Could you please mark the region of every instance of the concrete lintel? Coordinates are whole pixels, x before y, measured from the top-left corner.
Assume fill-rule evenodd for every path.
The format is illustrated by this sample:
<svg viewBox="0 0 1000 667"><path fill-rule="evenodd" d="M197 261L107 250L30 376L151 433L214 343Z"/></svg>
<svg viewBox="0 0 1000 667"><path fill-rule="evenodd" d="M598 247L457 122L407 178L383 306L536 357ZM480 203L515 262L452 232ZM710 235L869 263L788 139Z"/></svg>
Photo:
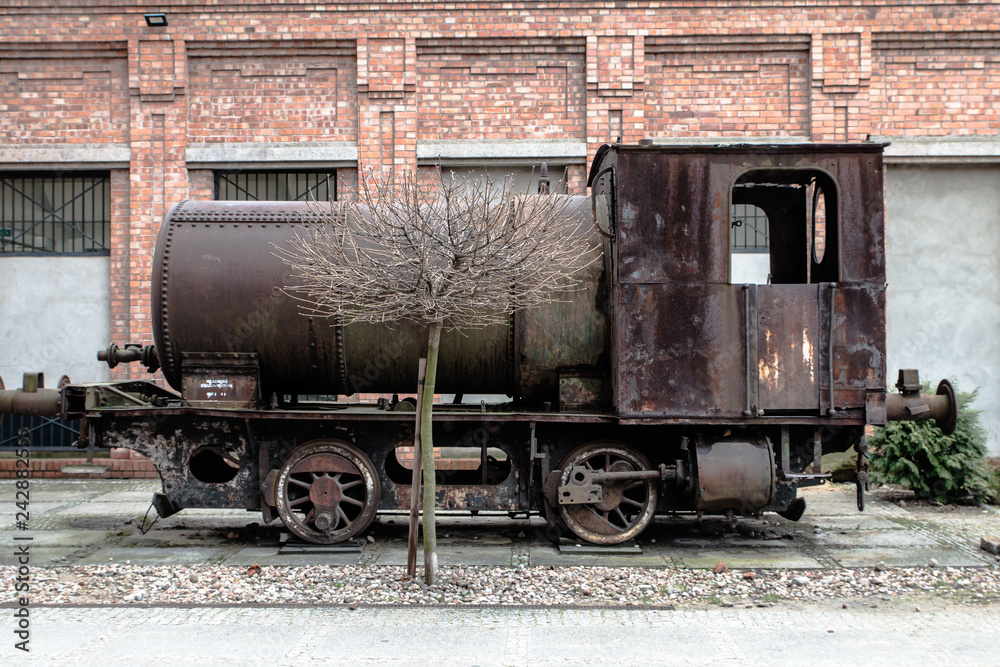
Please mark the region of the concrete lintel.
<svg viewBox="0 0 1000 667"><path fill-rule="evenodd" d="M586 142L517 140L495 141L463 140L459 141L446 141L418 142L417 147L417 161L424 164L432 164L438 161L447 162L462 161L467 162L488 161L492 164L502 161L506 164L522 163L527 164L543 159L564 164L585 163L587 155L587 146Z"/></svg>
<svg viewBox="0 0 1000 667"><path fill-rule="evenodd" d="M205 167L209 168L236 165L274 168L276 164L297 165L355 166L358 156L357 145L353 142L248 142L244 143L211 143L189 144L186 149L186 161L189 168Z"/></svg>
<svg viewBox="0 0 1000 667"><path fill-rule="evenodd" d="M812 143L810 137L787 136L701 136L699 137L654 137L650 138L654 146L686 146L690 145L705 146L763 145L795 145Z"/></svg>
<svg viewBox="0 0 1000 667"><path fill-rule="evenodd" d="M131 157L131 151L129 145L115 144L13 144L0 146L0 168L46 167L59 168L95 168L128 167Z"/></svg>
<svg viewBox="0 0 1000 667"><path fill-rule="evenodd" d="M967 163L1000 163L1000 138L993 136L973 136L923 136L919 137L901 136L886 136L872 137L873 141L891 142L884 152L886 163L962 164Z"/></svg>

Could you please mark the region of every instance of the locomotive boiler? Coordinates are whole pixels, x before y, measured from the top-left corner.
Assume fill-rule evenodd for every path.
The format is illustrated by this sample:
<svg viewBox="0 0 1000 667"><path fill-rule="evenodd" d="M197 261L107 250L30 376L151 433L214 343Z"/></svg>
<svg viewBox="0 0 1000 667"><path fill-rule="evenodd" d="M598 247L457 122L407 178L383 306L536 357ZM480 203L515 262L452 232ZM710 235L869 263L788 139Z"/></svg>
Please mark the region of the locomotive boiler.
<svg viewBox="0 0 1000 667"><path fill-rule="evenodd" d="M551 538L567 530L582 540L612 545L633 539L659 514L685 512L738 516L773 511L797 520L806 507L796 488L830 478L820 465L823 452L856 450L859 510L866 481L864 428L894 419L935 419L946 433L955 427L956 404L951 384L942 380L935 395L922 395L916 371L901 371L896 394L886 393L883 144L706 146L606 145L597 152L589 175L590 197L574 197L567 209L568 226L584 215L597 252L571 299L512 315L508 324L443 335L437 389L455 398L434 407L434 444L473 463L464 470L440 471L436 506L448 510L543 515ZM356 396L412 394L427 337L412 325L340 325L306 315L282 289L292 282L289 269L275 253L310 216L313 204L282 202L184 202L173 207L160 227L152 279L153 342L110 347L98 355L112 366L134 361L162 374L169 389L150 379L45 387L39 375L27 375L22 389L0 391L0 412L82 418L84 439L134 450L151 459L163 481L153 503L161 516L194 507L259 509L267 523L279 517L297 537L322 544L343 541L364 532L378 513L409 509L411 475L405 453L413 442L413 404L405 399L356 400ZM752 224L767 225L767 250L749 258L735 251L737 235Z"/></svg>

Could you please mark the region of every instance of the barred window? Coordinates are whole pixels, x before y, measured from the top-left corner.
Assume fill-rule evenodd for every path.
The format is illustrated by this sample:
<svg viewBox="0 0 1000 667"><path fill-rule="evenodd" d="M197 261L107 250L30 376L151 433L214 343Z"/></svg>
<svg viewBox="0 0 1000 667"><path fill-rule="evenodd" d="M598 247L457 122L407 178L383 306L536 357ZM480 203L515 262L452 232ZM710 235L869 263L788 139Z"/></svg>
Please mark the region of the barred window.
<svg viewBox="0 0 1000 667"><path fill-rule="evenodd" d="M756 206L740 204L732 206L731 241L732 252L768 252L768 218L764 211Z"/></svg>
<svg viewBox="0 0 1000 667"><path fill-rule="evenodd" d="M336 172L331 171L215 171L215 200L264 201L326 201L336 198Z"/></svg>
<svg viewBox="0 0 1000 667"><path fill-rule="evenodd" d="M0 174L0 254L109 254L110 238L110 172L20 172Z"/></svg>

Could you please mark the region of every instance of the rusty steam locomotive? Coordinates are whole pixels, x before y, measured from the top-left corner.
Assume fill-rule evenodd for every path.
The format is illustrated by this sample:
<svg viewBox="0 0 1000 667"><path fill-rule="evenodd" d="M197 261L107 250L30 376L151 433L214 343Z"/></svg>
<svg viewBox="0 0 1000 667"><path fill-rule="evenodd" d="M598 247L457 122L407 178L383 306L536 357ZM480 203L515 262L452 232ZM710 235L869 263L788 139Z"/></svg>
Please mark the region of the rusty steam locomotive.
<svg viewBox="0 0 1000 667"><path fill-rule="evenodd" d="M774 511L797 520L805 508L796 488L827 478L820 463L823 452L857 450L859 506L866 480L864 427L891 419L936 419L946 432L955 426L956 398L945 380L934 395L921 395L914 371L900 372L899 394L886 393L884 231L882 145L665 146L616 144L601 147L592 163L587 211L604 260L592 263L573 299L514 315L508 325L443 336L437 390L457 396L434 409L435 444L474 459L471 469L441 474L437 500L440 509L544 515L551 537L566 529L585 541L613 545L636 537L659 513L678 512L743 515ZM308 541L331 544L364 532L378 512L409 509L411 474L399 452L413 443L413 413L409 401L350 402L348 395L412 393L426 337L416 330L365 325L337 326L305 316L283 292L290 270L273 253L306 214L306 203L186 201L169 211L160 230L152 276L155 343L113 346L98 355L109 363L140 362L152 373L161 367L170 391L149 380L44 387L38 375L27 375L22 389L0 391L0 412L83 418L85 439L137 451L154 462L163 483L153 502L161 517L191 507L259 509L267 523L279 517L291 532ZM756 277L741 278L731 246L748 209L767 218L769 244ZM473 394L500 396L500 401L462 400Z"/></svg>

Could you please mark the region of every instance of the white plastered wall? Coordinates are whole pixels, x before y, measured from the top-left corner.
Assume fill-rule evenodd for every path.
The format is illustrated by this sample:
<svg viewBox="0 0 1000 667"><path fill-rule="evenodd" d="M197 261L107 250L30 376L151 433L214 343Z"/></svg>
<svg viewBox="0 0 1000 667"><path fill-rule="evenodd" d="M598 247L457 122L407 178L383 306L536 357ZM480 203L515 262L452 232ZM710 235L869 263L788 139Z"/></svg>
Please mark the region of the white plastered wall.
<svg viewBox="0 0 1000 667"><path fill-rule="evenodd" d="M989 447L994 457L1000 455L1000 165L974 164L890 164L886 176L887 206L887 348L889 383L894 384L898 368L919 368L922 378L935 384L943 376L955 379L961 392L979 388L979 397L974 407L982 411L983 422L989 432Z"/></svg>
<svg viewBox="0 0 1000 667"><path fill-rule="evenodd" d="M107 364L96 360L96 352L107 347L110 336L110 259L106 256L89 257L69 256L34 257L30 256L0 256L0 374L8 389L20 387L23 372L44 371L46 387L55 387L63 374L67 375L75 382L105 381L111 378Z"/></svg>

